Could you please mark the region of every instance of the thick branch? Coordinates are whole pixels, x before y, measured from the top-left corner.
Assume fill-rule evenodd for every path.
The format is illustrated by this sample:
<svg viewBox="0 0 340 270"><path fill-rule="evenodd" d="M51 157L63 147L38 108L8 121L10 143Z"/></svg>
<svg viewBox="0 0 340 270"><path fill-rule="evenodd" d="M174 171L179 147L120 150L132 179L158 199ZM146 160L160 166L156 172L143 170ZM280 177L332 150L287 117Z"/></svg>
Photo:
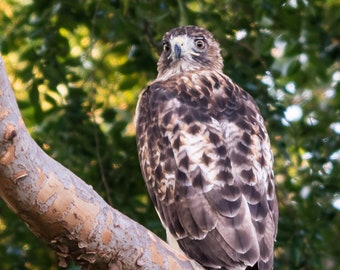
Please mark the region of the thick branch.
<svg viewBox="0 0 340 270"><path fill-rule="evenodd" d="M6 203L28 226L32 232L56 251L61 266L66 266L66 258L70 257L85 269L192 269L190 262L187 258L175 252L164 242L148 230L111 207L88 185L70 171L44 153L30 136L21 117L16 101L5 71L3 60L0 57L0 195Z"/></svg>

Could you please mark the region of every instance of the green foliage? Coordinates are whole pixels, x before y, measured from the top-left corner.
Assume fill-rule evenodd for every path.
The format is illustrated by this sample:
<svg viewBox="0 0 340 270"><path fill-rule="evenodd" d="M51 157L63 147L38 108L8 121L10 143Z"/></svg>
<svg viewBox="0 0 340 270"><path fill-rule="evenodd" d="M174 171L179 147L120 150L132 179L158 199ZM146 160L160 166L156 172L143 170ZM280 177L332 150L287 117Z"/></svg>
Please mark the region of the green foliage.
<svg viewBox="0 0 340 270"><path fill-rule="evenodd" d="M340 1L267 0L245 1L153 1L35 0L10 0L0 2L0 50L5 59L24 119L32 135L45 151L88 182L112 205L134 219L163 236L161 226L149 201L139 168L134 136L133 117L138 94L156 75L157 54L163 33L179 24L196 24L208 28L220 42L225 63L224 71L236 82L251 93L256 99L266 120L276 161L275 169L280 212L279 231L276 248L276 269L338 269L340 248L336 240L340 234L340 180L340 94L340 62L340 20ZM53 254L32 235L21 221L0 202L0 269L58 269Z"/></svg>

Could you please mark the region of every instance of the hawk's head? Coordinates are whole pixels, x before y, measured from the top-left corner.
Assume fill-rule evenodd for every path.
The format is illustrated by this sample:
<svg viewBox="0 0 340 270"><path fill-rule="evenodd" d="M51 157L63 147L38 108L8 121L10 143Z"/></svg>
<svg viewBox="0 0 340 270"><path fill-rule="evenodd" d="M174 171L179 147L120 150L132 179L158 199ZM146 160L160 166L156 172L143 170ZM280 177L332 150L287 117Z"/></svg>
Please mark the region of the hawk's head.
<svg viewBox="0 0 340 270"><path fill-rule="evenodd" d="M223 61L220 52L220 47L217 41L215 40L210 32L202 28L195 26L185 26L172 29L163 36L163 51L158 62L158 78L166 78L171 75L187 71L203 69L222 71Z"/></svg>

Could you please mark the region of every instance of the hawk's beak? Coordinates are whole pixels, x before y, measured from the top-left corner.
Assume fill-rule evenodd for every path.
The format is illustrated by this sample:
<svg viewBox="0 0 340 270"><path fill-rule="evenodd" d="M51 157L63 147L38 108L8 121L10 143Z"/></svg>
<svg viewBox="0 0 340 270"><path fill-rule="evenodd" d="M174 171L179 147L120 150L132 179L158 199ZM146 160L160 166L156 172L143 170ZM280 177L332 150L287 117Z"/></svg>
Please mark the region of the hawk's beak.
<svg viewBox="0 0 340 270"><path fill-rule="evenodd" d="M183 54L185 54L186 50L186 43L187 41L185 36L175 36L171 42L173 45L173 56L175 60L179 60L182 56L183 58Z"/></svg>
<svg viewBox="0 0 340 270"><path fill-rule="evenodd" d="M176 44L175 43L174 49L175 59L179 59L181 56L182 50L180 45Z"/></svg>

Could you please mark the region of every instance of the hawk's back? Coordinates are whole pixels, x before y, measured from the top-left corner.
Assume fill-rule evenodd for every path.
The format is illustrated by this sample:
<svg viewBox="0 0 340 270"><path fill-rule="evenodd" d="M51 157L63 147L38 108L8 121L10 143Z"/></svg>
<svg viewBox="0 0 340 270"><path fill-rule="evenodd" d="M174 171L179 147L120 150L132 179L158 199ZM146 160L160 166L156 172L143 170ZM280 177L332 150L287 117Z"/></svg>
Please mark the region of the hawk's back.
<svg viewBox="0 0 340 270"><path fill-rule="evenodd" d="M258 262L259 269L273 269L273 245L277 229L278 212L272 171L273 161L268 135L258 108L253 98L220 72L199 70L171 76L165 80L158 79L144 90L139 99L136 118L138 152L142 171L151 198L163 223L175 238L185 253L209 269L244 269L247 265L251 266Z"/></svg>

